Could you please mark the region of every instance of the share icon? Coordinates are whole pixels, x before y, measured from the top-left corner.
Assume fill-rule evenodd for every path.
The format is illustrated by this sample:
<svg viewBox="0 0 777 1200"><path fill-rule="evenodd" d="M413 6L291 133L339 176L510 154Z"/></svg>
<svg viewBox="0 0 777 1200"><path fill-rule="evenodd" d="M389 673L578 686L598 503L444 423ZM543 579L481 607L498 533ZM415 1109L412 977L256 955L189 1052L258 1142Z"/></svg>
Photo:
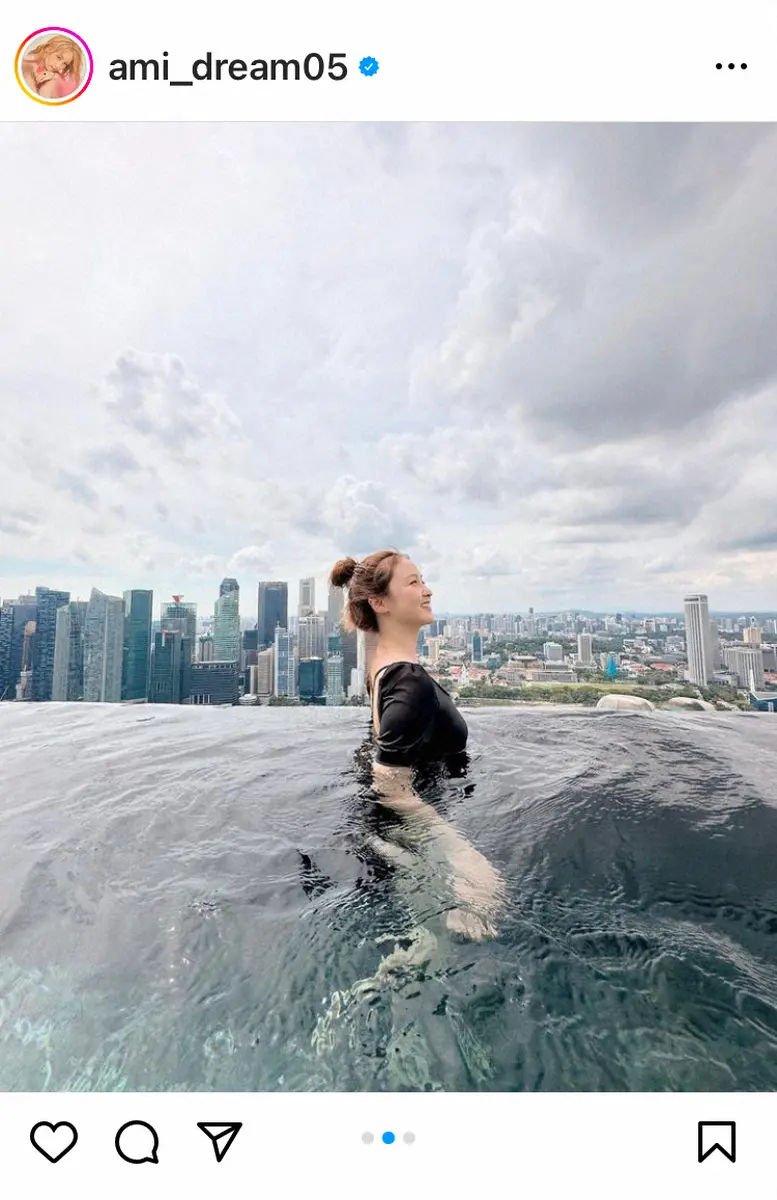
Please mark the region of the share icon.
<svg viewBox="0 0 777 1200"><path fill-rule="evenodd" d="M212 1143L217 1162L221 1162L242 1127L242 1122L226 1123L213 1123L197 1122L198 1127L208 1136Z"/></svg>

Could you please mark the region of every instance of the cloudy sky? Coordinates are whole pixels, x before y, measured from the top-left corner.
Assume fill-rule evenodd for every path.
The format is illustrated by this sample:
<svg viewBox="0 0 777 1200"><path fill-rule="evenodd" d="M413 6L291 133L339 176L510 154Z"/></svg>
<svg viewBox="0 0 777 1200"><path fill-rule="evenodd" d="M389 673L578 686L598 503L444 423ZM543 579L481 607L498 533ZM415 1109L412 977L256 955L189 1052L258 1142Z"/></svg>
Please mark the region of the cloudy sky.
<svg viewBox="0 0 777 1200"><path fill-rule="evenodd" d="M10 599L43 583L86 599L93 585L115 595L130 587L153 587L156 602L179 592L209 614L223 575L238 577L242 616L254 613L257 579L287 578L295 601L299 576L316 575L320 607L333 560L393 545L411 554L432 586L438 611L556 609L678 610L686 590L707 590L712 609L773 610L777 601L777 128L769 125L62 125L0 125L4 177L0 200L4 278L0 298L0 597Z"/></svg>

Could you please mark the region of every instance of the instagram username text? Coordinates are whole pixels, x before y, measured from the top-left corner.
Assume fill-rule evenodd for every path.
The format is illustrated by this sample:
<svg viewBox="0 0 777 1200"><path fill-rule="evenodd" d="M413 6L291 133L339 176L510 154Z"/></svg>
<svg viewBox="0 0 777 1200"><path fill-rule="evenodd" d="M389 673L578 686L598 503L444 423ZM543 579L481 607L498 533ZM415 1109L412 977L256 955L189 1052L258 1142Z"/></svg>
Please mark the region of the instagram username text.
<svg viewBox="0 0 777 1200"><path fill-rule="evenodd" d="M220 81L226 78L237 81L248 79L257 81L296 80L318 81L325 77L335 81L344 81L348 73L345 53L309 53L303 58L279 59L256 59L250 62L240 59L215 58L212 51L192 63L191 78L171 78L168 53L166 50L160 59L111 60L108 78L120 82L166 82L173 86L193 86L194 82Z"/></svg>

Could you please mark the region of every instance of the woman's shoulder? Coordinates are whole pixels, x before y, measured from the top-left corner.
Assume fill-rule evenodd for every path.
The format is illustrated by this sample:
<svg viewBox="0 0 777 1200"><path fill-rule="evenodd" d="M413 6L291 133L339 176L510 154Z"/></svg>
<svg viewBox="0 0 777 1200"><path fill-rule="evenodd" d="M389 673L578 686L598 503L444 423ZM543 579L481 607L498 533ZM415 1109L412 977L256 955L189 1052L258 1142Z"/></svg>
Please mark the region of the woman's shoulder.
<svg viewBox="0 0 777 1200"><path fill-rule="evenodd" d="M405 660L398 660L378 668L373 674L372 681L373 687L379 683L382 695L391 690L405 687L415 689L434 691L434 685L431 677L421 664Z"/></svg>

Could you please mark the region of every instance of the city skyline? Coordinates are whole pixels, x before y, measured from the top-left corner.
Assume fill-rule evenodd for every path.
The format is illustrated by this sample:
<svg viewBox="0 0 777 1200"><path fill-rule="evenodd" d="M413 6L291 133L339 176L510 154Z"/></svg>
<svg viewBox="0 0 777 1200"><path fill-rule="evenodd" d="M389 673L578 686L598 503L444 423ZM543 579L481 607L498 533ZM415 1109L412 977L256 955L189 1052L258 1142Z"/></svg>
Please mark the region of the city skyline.
<svg viewBox="0 0 777 1200"><path fill-rule="evenodd" d="M86 598L92 585L113 597L134 586L212 606L214 581L234 576L249 593L260 579L315 579L320 590L336 559L393 546L415 559L433 590L437 611L678 611L686 594L706 592L720 611L768 611L777 598L777 489L769 433L777 418L777 301L766 266L777 252L777 130L771 125L230 125L102 127L98 124L3 130L10 184L0 197L4 227L15 229L4 266L7 292L15 297L0 334L3 435L0 439L0 597L14 598L44 584ZM21 184L30 156L54 173L63 159L80 164L67 178L67 238L78 247L78 283L64 304L42 305L32 262L54 262L61 253L63 197L55 188L30 193Z"/></svg>

